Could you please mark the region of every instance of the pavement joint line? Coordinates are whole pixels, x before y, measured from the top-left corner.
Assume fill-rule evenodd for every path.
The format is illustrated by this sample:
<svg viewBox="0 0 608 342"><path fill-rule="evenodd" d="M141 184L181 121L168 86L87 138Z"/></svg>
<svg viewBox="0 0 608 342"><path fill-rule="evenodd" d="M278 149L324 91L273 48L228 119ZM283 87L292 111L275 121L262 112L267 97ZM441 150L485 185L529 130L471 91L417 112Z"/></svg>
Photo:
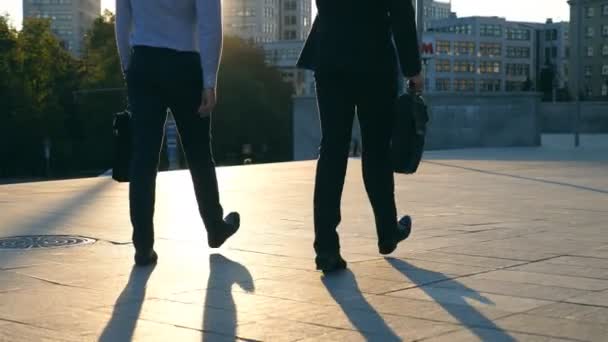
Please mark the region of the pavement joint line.
<svg viewBox="0 0 608 342"><path fill-rule="evenodd" d="M599 257L591 256L580 255L572 254L567 254L562 256L571 257L585 258L601 260L607 260L608 262L608 258Z"/></svg>
<svg viewBox="0 0 608 342"><path fill-rule="evenodd" d="M193 331L197 331L203 333L226 337L234 337L236 340L248 342L264 342L261 340L252 339L248 338L244 338L237 335L228 334L209 330L190 327L177 324L173 324L160 322L152 320L148 320L146 321L157 323L174 326L174 327ZM256 322L251 322L253 323L247 323L243 325L245 325L252 324Z"/></svg>
<svg viewBox="0 0 608 342"><path fill-rule="evenodd" d="M55 330L51 329L40 326L34 324L21 321L17 320L9 319L1 317L0 316L0 321L10 323L22 325L29 327L46 330L49 331L57 331Z"/></svg>
<svg viewBox="0 0 608 342"><path fill-rule="evenodd" d="M454 168L475 172L482 173L488 175L507 177L515 179L547 184L560 186L564 187L568 187L579 190L583 190L596 193L604 194L608 194L608 190L599 189L567 183L538 178L521 176L505 173L494 171L461 166L457 165L432 161L427 162L431 164L445 167Z"/></svg>
<svg viewBox="0 0 608 342"><path fill-rule="evenodd" d="M452 277L446 277L446 279L442 279L428 282L428 283L419 284L415 284L401 289L388 291L378 295L389 295L393 293L405 290L411 290L409 289L419 288L431 285L463 278L467 278L473 276L489 273L502 270L507 270L514 267L524 266L530 264L544 261L556 258L557 257L550 257L519 264L502 267L495 268L483 271L476 272ZM525 296L520 298L526 298Z"/></svg>
<svg viewBox="0 0 608 342"><path fill-rule="evenodd" d="M83 289L88 289L88 288L80 286L70 284L66 284L61 282L51 280L26 274L25 274L18 272L13 272L22 276L23 276L38 280L46 283L58 286L65 287Z"/></svg>

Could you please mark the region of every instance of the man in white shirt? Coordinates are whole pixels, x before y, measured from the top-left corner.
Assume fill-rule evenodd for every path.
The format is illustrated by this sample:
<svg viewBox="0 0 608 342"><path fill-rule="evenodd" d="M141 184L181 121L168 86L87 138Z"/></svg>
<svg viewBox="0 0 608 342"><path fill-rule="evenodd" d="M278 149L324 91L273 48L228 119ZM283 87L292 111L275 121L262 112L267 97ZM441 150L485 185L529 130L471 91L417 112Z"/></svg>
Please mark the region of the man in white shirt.
<svg viewBox="0 0 608 342"><path fill-rule="evenodd" d="M190 169L200 212L207 230L208 243L211 248L218 248L237 231L240 225L239 213L234 212L223 218L223 210L220 201L215 166L211 150L210 117L216 103L216 84L222 45L221 0L116 0L116 38L122 66L127 82L129 101L132 114L132 156L130 176L130 211L133 228L133 242L136 250L135 263L141 266L156 263L158 257L154 249L154 229L153 222L155 195L155 184L167 110L171 109L176 121Z"/></svg>

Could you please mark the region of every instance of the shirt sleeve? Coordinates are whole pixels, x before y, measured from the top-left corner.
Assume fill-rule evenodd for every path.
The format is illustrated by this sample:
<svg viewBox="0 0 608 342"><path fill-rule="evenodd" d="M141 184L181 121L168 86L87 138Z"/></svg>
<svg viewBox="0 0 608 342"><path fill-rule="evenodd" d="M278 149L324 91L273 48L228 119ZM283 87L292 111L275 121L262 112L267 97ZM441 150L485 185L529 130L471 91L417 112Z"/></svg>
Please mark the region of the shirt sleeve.
<svg viewBox="0 0 608 342"><path fill-rule="evenodd" d="M196 0L196 10L197 14L199 47L201 59L201 64L203 72L203 86L206 88L215 88L217 81L217 77L221 56L223 40L222 23L222 13L221 0Z"/></svg>
<svg viewBox="0 0 608 342"><path fill-rule="evenodd" d="M125 72L129 65L131 55L130 36L132 28L132 10L130 0L116 0L115 4L116 11L115 34L116 36L117 46L123 72Z"/></svg>

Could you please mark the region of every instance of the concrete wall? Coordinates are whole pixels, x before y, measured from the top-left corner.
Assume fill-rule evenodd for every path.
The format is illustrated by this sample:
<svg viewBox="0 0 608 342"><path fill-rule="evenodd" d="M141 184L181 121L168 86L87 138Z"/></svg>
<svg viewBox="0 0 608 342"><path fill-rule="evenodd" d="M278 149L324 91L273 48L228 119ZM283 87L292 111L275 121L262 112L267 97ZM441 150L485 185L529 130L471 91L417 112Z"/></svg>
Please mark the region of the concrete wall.
<svg viewBox="0 0 608 342"><path fill-rule="evenodd" d="M540 95L533 93L523 93L480 95L454 94L429 95L425 97L430 105L431 121L427 136L427 149L440 149L481 147L540 146L540 133L538 115L538 106L540 102Z"/></svg>
<svg viewBox="0 0 608 342"><path fill-rule="evenodd" d="M564 102L560 103L540 103L541 128L544 133L567 133L572 132L575 124L577 109L577 104L574 102ZM608 133L608 102L581 102L580 133Z"/></svg>
<svg viewBox="0 0 608 342"><path fill-rule="evenodd" d="M535 93L519 93L492 95L455 94L427 95L426 99L430 106L431 120L428 133L427 149L441 149L478 147L540 146L540 129L538 112L540 101L540 95ZM294 99L294 160L313 159L317 157L320 134L317 105L315 97L299 97ZM353 141L361 141L357 126L355 125L353 136Z"/></svg>

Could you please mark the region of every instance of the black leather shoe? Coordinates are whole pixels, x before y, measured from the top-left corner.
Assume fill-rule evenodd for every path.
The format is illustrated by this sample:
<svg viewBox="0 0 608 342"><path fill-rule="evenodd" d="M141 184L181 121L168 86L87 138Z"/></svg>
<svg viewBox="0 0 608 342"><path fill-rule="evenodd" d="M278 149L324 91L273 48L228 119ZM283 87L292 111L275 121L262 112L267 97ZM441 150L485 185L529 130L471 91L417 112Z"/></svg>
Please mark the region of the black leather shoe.
<svg viewBox="0 0 608 342"><path fill-rule="evenodd" d="M379 243L379 250L380 254L385 255L391 254L395 251L397 247L400 242L406 240L410 236L412 228L412 221L410 216L404 216L399 220L395 234L392 241L385 242Z"/></svg>
<svg viewBox="0 0 608 342"><path fill-rule="evenodd" d="M155 264L157 263L158 257L157 253L152 249L151 249L144 252L136 252L135 257L135 264L138 266L146 266L150 265Z"/></svg>
<svg viewBox="0 0 608 342"><path fill-rule="evenodd" d="M233 212L228 214L224 220L222 227L217 231L213 232L209 231L208 234L208 244L210 248L218 248L222 246L229 238L237 232L240 226L240 216L237 212Z"/></svg>
<svg viewBox="0 0 608 342"><path fill-rule="evenodd" d="M338 254L334 254L330 255L320 255L315 258L316 264L316 268L324 273L334 272L346 269L347 265L346 261Z"/></svg>

